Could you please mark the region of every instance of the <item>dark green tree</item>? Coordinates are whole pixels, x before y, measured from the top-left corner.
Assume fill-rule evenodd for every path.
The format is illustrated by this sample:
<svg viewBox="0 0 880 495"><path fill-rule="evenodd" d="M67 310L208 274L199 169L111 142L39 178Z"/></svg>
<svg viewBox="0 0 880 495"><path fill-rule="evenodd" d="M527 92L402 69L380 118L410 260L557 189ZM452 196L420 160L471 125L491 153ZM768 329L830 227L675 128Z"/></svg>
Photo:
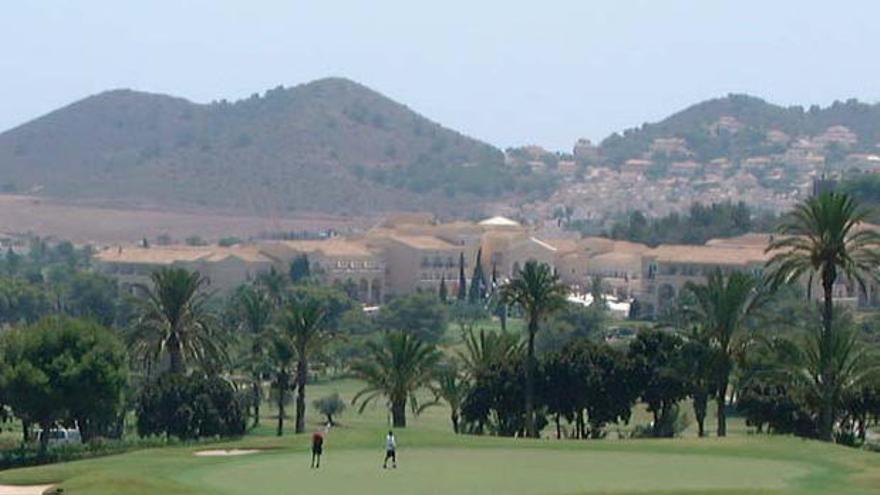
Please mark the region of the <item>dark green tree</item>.
<svg viewBox="0 0 880 495"><path fill-rule="evenodd" d="M47 317L33 325L8 331L2 335L3 372L0 376L0 388L7 404L25 424L25 431L29 430L29 424L38 424L45 433L58 424L78 424L84 440L88 441L99 435L107 435L116 425L124 406L124 393L128 384L128 365L124 346L111 331L91 321L65 317ZM40 448L45 452L49 435L42 435Z"/></svg>
<svg viewBox="0 0 880 495"><path fill-rule="evenodd" d="M465 253L461 252L459 262L459 277L458 286L457 299L461 301L465 300L467 297L467 281L465 273L465 261L464 254Z"/></svg>
<svg viewBox="0 0 880 495"><path fill-rule="evenodd" d="M653 427L652 436L657 437L672 437L675 432L664 428L670 426L663 418L668 418L679 401L687 396L687 383L677 367L680 361L681 352L684 342L680 337L673 333L660 330L644 330L630 343L627 354L633 378L637 384L641 399L648 407L653 416Z"/></svg>
<svg viewBox="0 0 880 495"><path fill-rule="evenodd" d="M468 302L471 304L476 304L480 303L485 299L486 291L486 286L485 275L483 271L481 258L482 254L482 250L480 247L477 254L473 273L468 293Z"/></svg>
<svg viewBox="0 0 880 495"><path fill-rule="evenodd" d="M310 263L307 255L305 253L294 258L290 267L290 277L293 283L296 284L308 279L311 275L310 268Z"/></svg>
<svg viewBox="0 0 880 495"><path fill-rule="evenodd" d="M387 330L402 331L413 335L426 342L437 343L445 334L448 327L448 309L438 299L434 294L427 292L418 292L396 298L380 308L377 319L379 327Z"/></svg>
<svg viewBox="0 0 880 495"><path fill-rule="evenodd" d="M525 368L525 397L526 431L529 437L537 437L537 430L535 424L535 389L534 385L536 361L535 356L535 337L542 323L547 317L565 306L568 289L564 284L560 283L559 278L548 265L529 260L520 271L501 291L502 300L509 304L514 304L522 308L526 316L527 324L527 350Z"/></svg>

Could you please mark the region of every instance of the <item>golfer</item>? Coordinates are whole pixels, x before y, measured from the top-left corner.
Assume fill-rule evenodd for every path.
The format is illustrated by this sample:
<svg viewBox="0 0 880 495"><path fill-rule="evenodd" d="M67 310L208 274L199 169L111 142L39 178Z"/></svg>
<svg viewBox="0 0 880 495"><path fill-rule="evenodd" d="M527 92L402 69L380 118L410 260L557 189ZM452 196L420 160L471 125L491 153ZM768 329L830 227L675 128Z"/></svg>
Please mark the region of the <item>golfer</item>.
<svg viewBox="0 0 880 495"><path fill-rule="evenodd" d="M312 457L311 468L320 468L320 460L323 450L324 437L323 433L319 431L314 433L312 437Z"/></svg>
<svg viewBox="0 0 880 495"><path fill-rule="evenodd" d="M397 468L396 459L396 440L394 435L392 431L389 431L387 436L385 444L386 448L386 455L383 464L383 469L387 469L387 464L389 459L393 460L392 461L392 467L396 469Z"/></svg>

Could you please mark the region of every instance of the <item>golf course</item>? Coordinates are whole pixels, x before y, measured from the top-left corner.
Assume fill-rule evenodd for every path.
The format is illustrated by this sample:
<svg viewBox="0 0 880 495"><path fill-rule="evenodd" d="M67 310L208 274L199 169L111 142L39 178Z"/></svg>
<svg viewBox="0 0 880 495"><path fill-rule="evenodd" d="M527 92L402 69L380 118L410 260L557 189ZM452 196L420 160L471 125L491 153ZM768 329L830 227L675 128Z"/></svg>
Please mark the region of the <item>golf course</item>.
<svg viewBox="0 0 880 495"><path fill-rule="evenodd" d="M659 440L532 440L456 435L452 434L447 410L439 405L411 418L409 428L397 430L399 469L382 470L383 441L387 428L387 411L378 404L359 414L351 407L339 419L340 424L328 433L321 469L310 469L309 435L292 435L286 428L284 437L275 436L275 411L267 409L260 426L238 441L144 450L74 462L0 472L0 483L11 485L55 485L68 494L318 494L354 493L365 494L472 494L501 493L517 495L674 493L705 494L787 494L810 493L861 494L880 493L880 454L791 437L747 434L743 423L732 420L730 438L698 438L689 430L683 438ZM349 401L360 385L357 381L345 380L316 384L309 390L313 397L336 391ZM321 416L309 409L309 431L321 428ZM239 455L195 455L199 452L237 449ZM633 422L645 420L636 412Z"/></svg>

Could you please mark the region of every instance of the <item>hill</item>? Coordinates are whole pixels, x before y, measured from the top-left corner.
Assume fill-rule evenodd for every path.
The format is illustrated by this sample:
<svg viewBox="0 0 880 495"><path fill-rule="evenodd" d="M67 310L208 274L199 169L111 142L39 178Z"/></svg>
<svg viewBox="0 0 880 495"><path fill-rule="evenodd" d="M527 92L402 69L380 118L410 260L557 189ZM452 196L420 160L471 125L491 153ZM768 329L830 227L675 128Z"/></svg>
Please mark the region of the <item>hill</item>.
<svg viewBox="0 0 880 495"><path fill-rule="evenodd" d="M463 214L479 209L481 203L514 190L530 191L529 177L504 166L503 154L493 147L443 127L372 90L346 79L330 78L290 88L280 87L240 101L196 104L180 98L126 90L115 90L88 97L0 135L0 191L23 192L56 198L129 205L202 207L251 213L284 214L295 212L369 213L386 210L426 210Z"/></svg>
<svg viewBox="0 0 880 495"><path fill-rule="evenodd" d="M654 140L668 138L681 138L695 160L705 162L718 158L739 159L785 152L797 138L818 138L835 126L845 126L858 141L847 145L849 151L876 151L876 145L880 140L880 104L871 105L852 99L823 108L814 105L807 109L800 106L782 107L752 96L733 94L726 97L701 102L672 115L660 122L647 124L609 136L600 145L602 153L609 162L617 164L633 158L653 158L657 151ZM830 144L835 140L833 136L822 143Z"/></svg>

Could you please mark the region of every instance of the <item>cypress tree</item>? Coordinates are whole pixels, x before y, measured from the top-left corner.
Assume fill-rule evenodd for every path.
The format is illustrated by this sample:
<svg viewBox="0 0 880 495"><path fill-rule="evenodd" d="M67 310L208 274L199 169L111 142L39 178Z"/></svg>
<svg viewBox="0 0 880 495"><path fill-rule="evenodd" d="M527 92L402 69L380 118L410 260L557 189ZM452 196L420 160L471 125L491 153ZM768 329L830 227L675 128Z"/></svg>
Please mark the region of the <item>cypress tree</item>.
<svg viewBox="0 0 880 495"><path fill-rule="evenodd" d="M463 252L460 253L459 268L459 280L458 291L457 296L458 300L465 300L467 293L467 282L465 274L464 263L464 256Z"/></svg>
<svg viewBox="0 0 880 495"><path fill-rule="evenodd" d="M483 273L481 261L481 247L478 251L471 281L470 289L468 293L468 300L470 304L475 304L481 301L485 298L486 290L485 278Z"/></svg>
<svg viewBox="0 0 880 495"><path fill-rule="evenodd" d="M445 273L441 280L439 288L439 298L441 302L446 303L448 298L448 291L445 280Z"/></svg>

